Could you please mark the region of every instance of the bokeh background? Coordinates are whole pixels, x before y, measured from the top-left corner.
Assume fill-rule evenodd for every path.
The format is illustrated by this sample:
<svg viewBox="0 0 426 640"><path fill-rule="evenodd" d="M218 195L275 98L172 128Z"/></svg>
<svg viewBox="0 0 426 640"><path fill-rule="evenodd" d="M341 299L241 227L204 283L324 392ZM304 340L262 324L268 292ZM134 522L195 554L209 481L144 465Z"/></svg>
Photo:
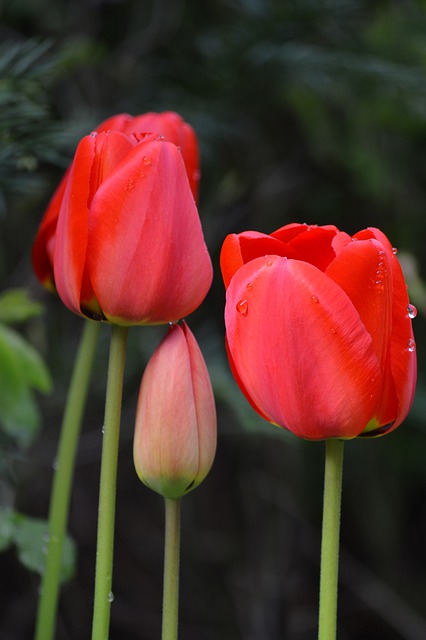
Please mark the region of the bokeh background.
<svg viewBox="0 0 426 640"><path fill-rule="evenodd" d="M217 261L225 234L250 229L269 232L291 221L336 225L352 234L365 226L379 226L397 247L407 275L412 302L418 307L415 330L419 363L419 381L414 408L403 426L389 436L371 441L352 441L346 445L343 496L339 615L339 640L424 640L426 636L426 408L425 366L426 170L426 2L421 0L98 0L2 0L0 6L0 290L24 288L43 309L21 302L26 311L12 315L13 330L43 357L53 382L50 393L31 395L31 379L20 387L26 411L12 413L6 400L9 376L0 352L0 577L0 639L25 640L32 638L40 576L26 567L37 562L37 537L30 532L30 541L11 539L9 513L30 524L46 518L63 404L83 323L37 284L30 267L31 246L40 218L80 138L113 113L176 110L197 129L201 148L202 174L199 211L215 268L215 282L204 304L188 320L206 356L217 399L219 437L216 464L207 480L183 501L181 591L181 638L185 640L313 640L316 636L324 444L304 442L266 423L251 410L231 378L224 350L224 293ZM162 588L163 500L140 484L132 465L132 436L136 397L143 367L165 330L161 327L134 329L129 335L119 466L111 640L153 640L159 637ZM77 552L73 574L63 586L56 640L85 640L90 637L99 471L109 327L102 331L79 451L69 527Z"/></svg>

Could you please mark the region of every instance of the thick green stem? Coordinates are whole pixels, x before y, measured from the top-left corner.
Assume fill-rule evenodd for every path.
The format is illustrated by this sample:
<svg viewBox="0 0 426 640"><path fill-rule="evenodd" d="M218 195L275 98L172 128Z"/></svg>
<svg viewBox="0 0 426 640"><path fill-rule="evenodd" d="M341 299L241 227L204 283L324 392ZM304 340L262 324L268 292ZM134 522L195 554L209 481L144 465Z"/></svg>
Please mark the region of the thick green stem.
<svg viewBox="0 0 426 640"><path fill-rule="evenodd" d="M180 499L173 499L165 498L165 545L164 568L163 608L162 631L162 640L177 640L178 636L178 612L179 590L180 529Z"/></svg>
<svg viewBox="0 0 426 640"><path fill-rule="evenodd" d="M81 427L82 417L87 395L91 371L100 328L100 324L92 321L86 321L84 328L69 388L61 430L55 467L50 504L47 547L46 565L41 585L41 591L38 607L35 634L35 640L52 640L55 632L64 536L67 524L76 453Z"/></svg>
<svg viewBox="0 0 426 640"><path fill-rule="evenodd" d="M336 640L337 615L338 577L340 520L342 480L344 440L331 439L326 441L326 450L323 515L321 561L320 592L319 619L319 640Z"/></svg>
<svg viewBox="0 0 426 640"><path fill-rule="evenodd" d="M127 328L113 325L111 339L106 397L103 443L102 451L100 483L97 545L92 640L107 640L109 636L110 607L113 597L111 592L113 563L114 533L116 486L121 408Z"/></svg>

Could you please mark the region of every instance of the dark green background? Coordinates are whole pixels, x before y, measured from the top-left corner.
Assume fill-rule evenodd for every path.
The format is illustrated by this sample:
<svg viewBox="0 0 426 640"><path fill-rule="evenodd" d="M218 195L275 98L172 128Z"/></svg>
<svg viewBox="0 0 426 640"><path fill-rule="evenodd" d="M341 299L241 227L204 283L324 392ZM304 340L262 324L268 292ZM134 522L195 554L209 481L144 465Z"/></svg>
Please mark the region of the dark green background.
<svg viewBox="0 0 426 640"><path fill-rule="evenodd" d="M215 282L203 306L188 319L209 364L217 399L219 438L216 465L203 485L184 499L181 588L181 640L314 640L316 632L324 444L301 441L256 417L231 380L223 347L224 292L218 266L219 251L226 233L252 229L267 232L292 221L336 225L352 234L365 226L378 226L389 236L406 268L412 302L420 309L415 325L419 365L419 385L413 410L401 429L379 440L347 442L344 479L338 640L423 640L426 636L426 547L425 298L422 282L426 267L426 1L297 0L110 0L3 0L0 8L0 289L25 286L47 309L43 317L24 324L19 330L43 355L55 380L52 396L40 398L43 420L42 430L28 451L6 452L8 473L0 481L0 500L37 519L46 517L62 407L83 322L42 289L31 273L30 248L42 213L80 137L113 113L176 109L195 127L201 144L202 172L200 214L215 268ZM130 331L124 400L119 472L111 640L153 640L160 635L163 515L162 499L139 483L132 465L132 433L136 398L142 369L165 328L143 328ZM76 576L63 587L56 640L85 640L90 637L100 448L109 328L104 326L78 458L69 529L79 548ZM25 640L32 638L39 577L22 567L12 547L0 556L0 639Z"/></svg>

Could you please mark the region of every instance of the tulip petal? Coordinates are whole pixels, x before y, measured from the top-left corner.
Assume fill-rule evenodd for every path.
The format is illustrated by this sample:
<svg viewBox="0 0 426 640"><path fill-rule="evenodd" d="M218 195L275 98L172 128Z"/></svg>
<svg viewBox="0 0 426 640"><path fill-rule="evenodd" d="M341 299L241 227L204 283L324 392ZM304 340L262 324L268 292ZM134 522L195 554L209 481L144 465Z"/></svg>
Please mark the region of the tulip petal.
<svg viewBox="0 0 426 640"><path fill-rule="evenodd" d="M387 255L392 271L393 294L392 315L392 336L390 350L390 368L394 380L398 404L396 418L391 430L400 425L407 415L413 402L417 373L417 360L411 319L408 314L409 299L402 269L396 255L397 251L392 246L386 236L378 228L369 228L356 233L354 238L374 238L380 242Z"/></svg>
<svg viewBox="0 0 426 640"><path fill-rule="evenodd" d="M106 317L113 322L121 323L124 317L126 324L161 323L176 320L192 312L204 299L212 280L212 266L204 241L199 217L189 185L184 164L176 146L165 141L141 143L129 152L102 184L93 198L89 223L90 247L87 262L90 279L98 301Z"/></svg>
<svg viewBox="0 0 426 640"><path fill-rule="evenodd" d="M70 170L68 168L51 199L42 220L33 245L32 252L32 262L35 274L42 284L52 291L55 291L53 268L53 263L56 227L60 209L65 191Z"/></svg>
<svg viewBox="0 0 426 640"><path fill-rule="evenodd" d="M196 414L198 434L198 463L197 476L194 484L191 488L195 488L207 474L212 466L216 450L216 410L214 397L208 370L199 346L194 336L185 322L182 322L182 328L186 340L191 368L192 385Z"/></svg>
<svg viewBox="0 0 426 640"><path fill-rule="evenodd" d="M234 276L228 289L225 316L228 344L235 368L245 390L271 421L289 429L297 435L310 439L321 439L329 437L354 437L360 433L372 417L379 389L380 371L370 336L363 325L353 304L340 287L317 268L307 263L275 257L256 259L242 267Z"/></svg>
<svg viewBox="0 0 426 640"><path fill-rule="evenodd" d="M389 431L395 429L406 416L411 405L415 383L416 359L408 349L413 340L411 322L407 313L408 298L402 270L387 238L379 230L367 229L355 235L355 241L346 245L326 272L348 295L359 312L362 321L372 337L375 350L381 364L382 378L382 388L376 410L376 419L379 426L389 425Z"/></svg>
<svg viewBox="0 0 426 640"><path fill-rule="evenodd" d="M54 273L55 283L58 293L65 305L77 313L81 313L80 298L83 285L83 278L86 256L88 233L88 202L90 194L90 181L92 165L95 154L95 137L87 136L79 143L70 171L57 223L54 256ZM90 298L90 292L86 291L85 297Z"/></svg>
<svg viewBox="0 0 426 640"><path fill-rule="evenodd" d="M333 225L319 227L317 226L300 225L305 227L305 231L294 236L289 243L292 248L297 254L300 260L306 261L324 271L329 263L335 258L335 253L332 243L335 236L338 231ZM273 233L273 237L286 241L289 232L285 227ZM290 229L290 233L294 233L294 229Z"/></svg>
<svg viewBox="0 0 426 640"><path fill-rule="evenodd" d="M220 258L220 265L226 289L234 273L243 265L256 258L268 255L277 255L285 257L297 259L301 257L293 247L277 238L258 232L252 231L248 231L240 234L231 234L226 237L222 247Z"/></svg>

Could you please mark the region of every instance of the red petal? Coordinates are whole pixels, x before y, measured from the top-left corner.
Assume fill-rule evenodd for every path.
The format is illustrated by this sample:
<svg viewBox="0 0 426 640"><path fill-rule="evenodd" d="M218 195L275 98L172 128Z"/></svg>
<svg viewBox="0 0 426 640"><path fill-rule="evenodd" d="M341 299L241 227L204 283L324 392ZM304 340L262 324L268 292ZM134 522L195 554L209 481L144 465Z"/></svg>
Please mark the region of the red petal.
<svg viewBox="0 0 426 640"><path fill-rule="evenodd" d="M54 259L54 272L56 288L64 304L77 313L81 313L80 303L83 284L83 275L85 266L88 234L88 221L89 213L87 204L90 194L90 184L92 165L95 154L95 137L87 136L79 143L71 168L60 211L56 232ZM84 292L84 297L88 299L92 298L92 293L87 285L88 290Z"/></svg>
<svg viewBox="0 0 426 640"><path fill-rule="evenodd" d="M68 169L64 175L59 185L53 195L41 222L35 239L32 251L32 262L35 274L42 284L53 291L55 290L53 270L53 261L57 221L67 182L70 170Z"/></svg>
<svg viewBox="0 0 426 640"><path fill-rule="evenodd" d="M175 145L164 141L141 143L130 152L101 186L93 198L90 217L90 251L87 259L91 282L102 310L109 319L127 324L140 323L161 323L176 320L192 312L204 299L212 281L212 266L204 241L199 217L189 185L181 156Z"/></svg>
<svg viewBox="0 0 426 640"><path fill-rule="evenodd" d="M372 417L379 387L380 373L371 338L360 321L358 313L345 293L329 278L316 268L306 263L271 257L257 259L242 267L235 275L228 289L225 316L228 344L235 368L247 394L271 421L285 427L304 438L353 437L361 432Z"/></svg>
<svg viewBox="0 0 426 640"><path fill-rule="evenodd" d="M389 261L389 257L382 244L374 239L353 241L345 246L335 260L326 270L326 274L342 287L352 301L360 315L361 320L372 338L375 351L380 364L381 376L381 392L379 396L376 412L376 418L381 427L394 421L397 411L397 398L391 370L389 365L392 324L392 270Z"/></svg>
<svg viewBox="0 0 426 640"><path fill-rule="evenodd" d="M243 265L256 258L268 255L276 255L291 258L300 258L299 254L288 244L272 236L253 231L249 231L239 234L231 234L226 237L221 250L220 264L226 289L234 273Z"/></svg>

